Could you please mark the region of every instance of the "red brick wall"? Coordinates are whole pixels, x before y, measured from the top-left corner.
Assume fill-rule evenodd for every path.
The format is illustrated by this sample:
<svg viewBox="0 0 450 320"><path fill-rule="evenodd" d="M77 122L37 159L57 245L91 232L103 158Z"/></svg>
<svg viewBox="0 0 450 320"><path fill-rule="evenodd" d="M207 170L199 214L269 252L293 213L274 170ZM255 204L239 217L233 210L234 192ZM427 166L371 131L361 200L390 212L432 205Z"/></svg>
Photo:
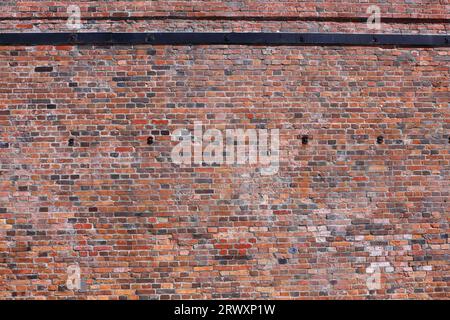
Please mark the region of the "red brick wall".
<svg viewBox="0 0 450 320"><path fill-rule="evenodd" d="M371 4L379 6L382 19L382 28L376 32L383 33L448 33L450 29L450 2L446 0L441 1L431 0L408 0L384 1L380 3L357 0L307 1L292 0L228 1L104 1L59 1L3 0L0 4L0 32L11 32L69 31L65 23L67 19L67 6L74 4L79 5L83 22L82 31L114 31L118 32L171 31L273 31L296 32L343 32L362 33L367 32L365 20L369 15L366 11Z"/></svg>
<svg viewBox="0 0 450 320"><path fill-rule="evenodd" d="M210 0L193 1L187 0L126 1L106 0L95 1L91 0L75 1L65 0L53 1L31 0L3 0L1 5L5 8L0 15L6 17L45 17L64 16L68 5L77 4L82 8L83 15L87 17L122 17L145 16L166 16L177 15L187 17L218 16L280 16L303 17L307 16L326 17L345 17L366 16L367 7L371 5L377 5L387 17L440 18L448 18L448 13L450 9L450 2L446 0L397 0L381 1L339 0L316 1L304 0L279 0L275 1L267 0L226 1Z"/></svg>
<svg viewBox="0 0 450 320"><path fill-rule="evenodd" d="M245 298L254 299L277 298L374 298L449 299L448 259L450 134L449 49L356 47L146 46L81 47L71 46L39 46L35 47L0 47L0 270L0 298L105 298L110 299ZM257 166L193 166L185 169L171 162L171 133L178 128L192 128L193 121L201 121L209 128L280 128L280 170L275 176L261 176ZM157 10L148 9L145 14L159 13L236 15L261 14L254 2L215 4L208 13L203 3L165 1ZM358 15L359 7L338 1L316 4L278 1L265 14L302 14L303 10L320 15ZM441 17L448 4L434 1L427 6L389 4L391 15ZM11 12L23 17L51 15L42 2L6 1L2 5L20 4ZM445 33L449 24L441 23L385 25L400 32L411 29L421 33ZM287 28L307 30L317 22L244 22L251 28ZM179 27L205 31L227 29L233 22L187 21L177 21ZM83 290L67 289L67 267L80 265ZM381 265L381 288L369 291L367 269ZM29 18L25 23L39 29L65 30L63 21L41 23ZM138 1L126 2L116 12L131 8L131 14L143 14ZM133 32L133 24L119 20L109 27ZM140 27L153 23L162 29L175 30L174 23L142 21ZM329 30L354 30L345 22L327 23ZM114 13L110 1L95 10L100 16ZM15 29L17 21L9 21L4 28ZM311 137L307 146L300 141L303 135ZM352 23L364 33L365 23ZM61 1L48 4L64 10ZM151 134L155 139L151 146L146 143Z"/></svg>

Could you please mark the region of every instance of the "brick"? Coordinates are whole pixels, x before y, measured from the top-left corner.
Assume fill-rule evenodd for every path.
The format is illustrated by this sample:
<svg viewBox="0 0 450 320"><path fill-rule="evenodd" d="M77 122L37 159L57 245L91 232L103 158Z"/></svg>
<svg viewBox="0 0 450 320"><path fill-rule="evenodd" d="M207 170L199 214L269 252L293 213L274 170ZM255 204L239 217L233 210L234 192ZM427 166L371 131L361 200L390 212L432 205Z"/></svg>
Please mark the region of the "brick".
<svg viewBox="0 0 450 320"><path fill-rule="evenodd" d="M42 66L40 67L35 67L35 72L49 72L53 71L53 67L46 66Z"/></svg>

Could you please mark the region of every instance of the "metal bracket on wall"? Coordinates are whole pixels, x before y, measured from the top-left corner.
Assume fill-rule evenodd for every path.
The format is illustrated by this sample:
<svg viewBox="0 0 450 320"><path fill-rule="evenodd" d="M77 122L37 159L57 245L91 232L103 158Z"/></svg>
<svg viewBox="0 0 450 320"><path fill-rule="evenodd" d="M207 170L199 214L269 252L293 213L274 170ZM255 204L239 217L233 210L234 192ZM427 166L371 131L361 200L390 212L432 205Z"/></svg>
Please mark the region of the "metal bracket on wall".
<svg viewBox="0 0 450 320"><path fill-rule="evenodd" d="M284 45L301 46L311 45L316 46L390 46L413 47L450 47L450 35L424 35L402 34L356 34L334 33L277 33L257 32L245 33L203 32L171 32L137 33L83 32L81 33L0 33L0 45L110 45L136 45L140 44L163 45L247 45L280 46Z"/></svg>

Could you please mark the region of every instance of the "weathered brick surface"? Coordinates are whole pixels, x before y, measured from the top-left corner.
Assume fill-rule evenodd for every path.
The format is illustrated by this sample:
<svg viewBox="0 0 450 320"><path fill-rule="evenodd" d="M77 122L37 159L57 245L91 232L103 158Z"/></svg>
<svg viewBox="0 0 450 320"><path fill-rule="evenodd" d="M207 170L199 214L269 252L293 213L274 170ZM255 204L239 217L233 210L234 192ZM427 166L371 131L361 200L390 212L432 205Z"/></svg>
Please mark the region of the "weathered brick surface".
<svg viewBox="0 0 450 320"><path fill-rule="evenodd" d="M79 47L71 46L0 47L0 298L103 298L107 299L254 298L382 298L449 299L449 217L450 140L449 49L356 47L148 46ZM185 169L169 161L173 144L170 133L179 128L191 128L197 119L210 128L280 128L281 161L278 175L261 176L257 166L193 166ZM79 264L84 284L82 290L69 290L66 285L68 265ZM367 267L382 265L381 289L369 290ZM444 2L432 2L426 14L443 15L435 9ZM29 5L18 6L17 12L44 12ZM302 144L302 136L308 135L308 144ZM147 145L148 136L154 136L153 144Z"/></svg>
<svg viewBox="0 0 450 320"><path fill-rule="evenodd" d="M51 17L64 16L68 5L75 4L79 5L84 15L88 17L121 17L166 16L202 17L209 16L222 16L233 17L252 16L256 17L267 16L278 17L282 16L297 17L306 17L310 16L323 17L345 17L366 16L366 10L368 6L373 4L379 6L386 17L411 18L447 18L450 10L450 4L448 0L397 0L381 1L339 0L316 1L304 0L280 0L276 1L266 0L227 1L209 0L199 0L195 1L183 0L131 1L102 0L96 1L75 1L67 0L53 1L31 0L3 0L0 5L5 9L0 13L1 17Z"/></svg>
<svg viewBox="0 0 450 320"><path fill-rule="evenodd" d="M210 20L200 21L189 19L182 20L176 19L170 19L166 20L148 20L126 21L103 21L95 20L83 24L79 32L146 32L150 31L155 32L330 32L353 33L361 33L374 32L374 30L369 30L365 21L359 22L335 22L313 21L242 21ZM67 27L64 21L58 20L51 21L39 19L34 19L26 22L14 20L0 24L0 32L41 32L73 32L74 30ZM396 23L381 23L381 29L376 31L377 33L398 34L448 34L450 29L450 23L416 23L412 24Z"/></svg>
<svg viewBox="0 0 450 320"><path fill-rule="evenodd" d="M274 31L297 32L367 32L366 20L369 15L366 10L373 4L379 6L382 19L382 28L375 32L384 33L448 33L450 29L449 22L450 3L448 1L420 0L384 1L380 3L374 3L358 0L337 0L320 2L295 0L263 1L103 1L25 1L0 1L1 32L24 32L73 31L65 25L68 16L67 9L69 5L75 4L80 7L83 24L81 31L113 31L117 32L174 31Z"/></svg>

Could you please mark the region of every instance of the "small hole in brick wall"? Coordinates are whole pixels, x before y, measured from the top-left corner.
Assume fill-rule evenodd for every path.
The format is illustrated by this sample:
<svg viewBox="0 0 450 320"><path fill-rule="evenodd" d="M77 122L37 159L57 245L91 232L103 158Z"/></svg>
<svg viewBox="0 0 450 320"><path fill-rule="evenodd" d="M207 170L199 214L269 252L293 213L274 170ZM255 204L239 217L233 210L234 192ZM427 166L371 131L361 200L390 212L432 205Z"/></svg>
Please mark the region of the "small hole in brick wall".
<svg viewBox="0 0 450 320"><path fill-rule="evenodd" d="M154 137L153 136L149 136L147 139L147 143L148 145L152 145L154 142Z"/></svg>
<svg viewBox="0 0 450 320"><path fill-rule="evenodd" d="M309 141L309 136L307 135L303 135L301 138L302 143L303 145L307 145Z"/></svg>
<svg viewBox="0 0 450 320"><path fill-rule="evenodd" d="M382 136L378 136L377 139L377 144L382 144L384 141L384 137Z"/></svg>
<svg viewBox="0 0 450 320"><path fill-rule="evenodd" d="M70 147L74 146L74 139L72 138L71 137L68 141L68 146L70 146Z"/></svg>

